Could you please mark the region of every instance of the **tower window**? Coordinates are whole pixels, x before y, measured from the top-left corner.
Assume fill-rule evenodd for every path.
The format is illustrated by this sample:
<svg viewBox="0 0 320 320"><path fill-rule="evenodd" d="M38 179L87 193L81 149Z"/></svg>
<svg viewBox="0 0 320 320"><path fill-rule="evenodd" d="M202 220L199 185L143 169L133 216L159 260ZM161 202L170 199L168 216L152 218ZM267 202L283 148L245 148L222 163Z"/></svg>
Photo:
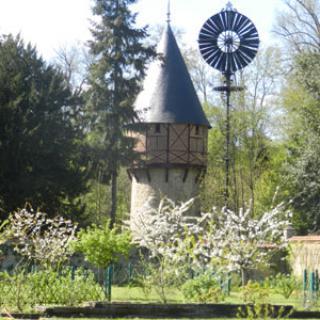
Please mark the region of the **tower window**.
<svg viewBox="0 0 320 320"><path fill-rule="evenodd" d="M155 129L155 133L161 133L161 125L160 124L156 124Z"/></svg>
<svg viewBox="0 0 320 320"><path fill-rule="evenodd" d="M195 134L198 135L199 135L200 131L200 127L198 126L196 126L195 129Z"/></svg>

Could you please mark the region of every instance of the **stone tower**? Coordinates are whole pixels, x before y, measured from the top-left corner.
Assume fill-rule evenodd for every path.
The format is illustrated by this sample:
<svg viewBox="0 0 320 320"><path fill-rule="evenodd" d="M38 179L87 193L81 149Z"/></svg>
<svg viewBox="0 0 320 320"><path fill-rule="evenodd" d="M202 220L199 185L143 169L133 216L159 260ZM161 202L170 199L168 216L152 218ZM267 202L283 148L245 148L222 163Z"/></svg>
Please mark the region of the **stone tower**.
<svg viewBox="0 0 320 320"><path fill-rule="evenodd" d="M206 171L207 161L207 138L210 125L203 111L184 61L169 23L165 29L158 47L159 58L149 68L143 89L137 99L135 106L139 119L139 125L140 129L132 133L136 140L134 149L140 155L140 159L132 164L129 170L132 179L131 210L130 222L133 232L138 220L139 210L148 200L153 199L152 205L157 209L160 198L165 196L177 202L186 201L198 195L199 191L199 184ZM195 201L191 214L196 215L200 212L199 201Z"/></svg>

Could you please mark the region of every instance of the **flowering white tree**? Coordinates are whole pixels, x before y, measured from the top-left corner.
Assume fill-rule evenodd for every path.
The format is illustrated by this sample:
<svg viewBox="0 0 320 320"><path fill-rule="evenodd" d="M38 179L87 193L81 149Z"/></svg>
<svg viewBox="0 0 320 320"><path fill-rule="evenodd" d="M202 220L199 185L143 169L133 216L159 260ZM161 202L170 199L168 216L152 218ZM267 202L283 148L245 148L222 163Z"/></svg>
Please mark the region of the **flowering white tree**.
<svg viewBox="0 0 320 320"><path fill-rule="evenodd" d="M286 240L284 235L284 231L289 225L290 212L285 211L283 203L279 205L269 211L264 213L258 218L253 218L251 207L246 210L240 209L238 213L232 211L224 208L220 210L213 208L212 212L203 215L198 221L198 223L205 223L205 227L201 228L199 234L200 241L196 242L195 250L204 255L207 260L220 265L226 270L240 272L242 277L242 283L245 284L247 280L247 271L254 269L261 264L266 264L268 261L268 255L273 252L267 249L270 247L280 248L286 245Z"/></svg>
<svg viewBox="0 0 320 320"><path fill-rule="evenodd" d="M258 218L253 218L251 207L246 210L240 209L238 213L225 208L219 210L214 207L210 213L202 213L200 217L192 217L185 215L192 204L193 200L177 205L172 200L164 199L160 203L158 210L148 208L148 204L142 209L140 235L136 238L140 246L148 248L154 256L165 256L173 263L180 266L184 263L188 263L193 269L204 270L210 268L216 271L237 271L241 273L243 285L247 280L247 272L251 269L255 269L258 265L267 263L269 251L264 248L270 244L279 248L287 244L283 233L289 224L290 213L286 211L283 204L278 205L269 211L264 213Z"/></svg>
<svg viewBox="0 0 320 320"><path fill-rule="evenodd" d="M182 248L180 239L184 239L185 235L185 229L186 225L190 224L187 212L193 203L193 199L178 205L169 199L163 198L160 202L158 208L154 208L151 204L153 199L151 197L148 202L142 207L137 217L136 221L131 222L131 226L134 230L133 239L140 247L148 249L149 256L143 255L142 263L147 272L144 273L147 275L142 281L149 286L154 287L160 298L163 302L167 302L166 295L166 287L178 284L184 279L187 264L185 263L186 257L186 251L181 254L176 251Z"/></svg>
<svg viewBox="0 0 320 320"><path fill-rule="evenodd" d="M8 220L9 222L7 227L9 236L13 241L15 245L15 251L31 260L34 260L47 267L58 265L72 253L69 247L70 242L76 239L75 235L76 227L72 222L61 217L52 218L48 218L46 214L42 212L34 212L33 209L26 209L26 208L13 213Z"/></svg>
<svg viewBox="0 0 320 320"><path fill-rule="evenodd" d="M164 198L161 200L157 209L150 205L153 199L151 197L149 200L141 209L134 227L135 231L134 239L140 247L144 247L148 249L152 257L165 256L171 258L178 258L174 254L177 248L177 244L180 243L180 239L184 238L186 226L191 226L191 217L186 214L195 200L191 199L185 203L177 204L168 198Z"/></svg>

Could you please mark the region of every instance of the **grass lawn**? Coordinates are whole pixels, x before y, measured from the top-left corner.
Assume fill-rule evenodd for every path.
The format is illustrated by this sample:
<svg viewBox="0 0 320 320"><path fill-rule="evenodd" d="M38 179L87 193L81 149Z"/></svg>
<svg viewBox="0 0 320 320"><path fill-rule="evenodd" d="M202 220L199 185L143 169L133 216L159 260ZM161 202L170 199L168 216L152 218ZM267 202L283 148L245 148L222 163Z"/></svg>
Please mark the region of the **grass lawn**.
<svg viewBox="0 0 320 320"><path fill-rule="evenodd" d="M143 303L161 303L160 297L158 291L154 289L149 292L144 292L141 288L135 287L112 287L112 302L120 302ZM295 295L293 294L291 298L287 300L280 295L281 294L272 293L266 302L273 304L280 305L293 305L296 310L303 310L302 299L301 295ZM166 288L165 291L168 303L189 303L194 301L189 301L184 298L182 294L178 289L172 288ZM222 303L229 304L242 304L243 301L241 293L237 291L233 291ZM32 313L31 309L23 311L26 313ZM223 320L223 318L211 318L214 320L216 319ZM0 318L0 320L6 319L10 319L10 317L6 318ZM63 318L50 318L53 319L59 319L64 320ZM234 319L229 318L225 319L232 320ZM9 311L14 312L13 309ZM121 319L114 319L117 320L123 320ZM147 318L142 320L148 320ZM158 320L164 320L163 318ZM81 318L83 320L86 318Z"/></svg>
<svg viewBox="0 0 320 320"><path fill-rule="evenodd" d="M127 301L140 303L161 302L157 291L153 289L151 292L144 293L142 289L135 287L131 288L127 287L113 287L112 296L112 302L125 302ZM302 299L298 294L294 294L287 300L281 294L272 293L268 299L268 302L272 304L283 305L293 305L297 309L302 309ZM184 298L181 292L177 289L171 288L167 288L165 291L168 303L186 303L191 302ZM225 301L221 303L239 304L244 303L240 292L231 292L230 296L226 297Z"/></svg>

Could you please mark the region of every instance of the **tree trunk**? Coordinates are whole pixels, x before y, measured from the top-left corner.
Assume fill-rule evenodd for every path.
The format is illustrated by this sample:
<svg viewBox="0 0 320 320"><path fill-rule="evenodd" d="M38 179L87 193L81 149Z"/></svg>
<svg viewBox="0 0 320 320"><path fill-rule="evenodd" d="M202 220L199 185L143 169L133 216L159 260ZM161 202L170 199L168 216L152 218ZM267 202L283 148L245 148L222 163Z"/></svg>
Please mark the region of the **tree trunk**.
<svg viewBox="0 0 320 320"><path fill-rule="evenodd" d="M245 286L247 283L249 279L248 275L248 271L244 269L241 269L241 278L242 286Z"/></svg>
<svg viewBox="0 0 320 320"><path fill-rule="evenodd" d="M110 220L110 228L111 230L114 226L116 219L117 200L117 170L113 171L111 179L111 201Z"/></svg>

